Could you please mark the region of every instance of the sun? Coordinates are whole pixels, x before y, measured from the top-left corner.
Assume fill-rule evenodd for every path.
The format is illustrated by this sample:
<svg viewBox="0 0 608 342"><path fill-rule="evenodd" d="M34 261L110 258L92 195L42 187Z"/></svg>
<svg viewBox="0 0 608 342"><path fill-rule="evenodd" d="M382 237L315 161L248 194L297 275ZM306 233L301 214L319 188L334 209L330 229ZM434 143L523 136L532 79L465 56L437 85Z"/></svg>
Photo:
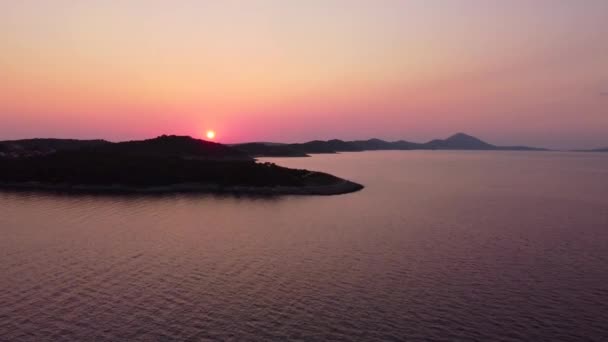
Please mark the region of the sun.
<svg viewBox="0 0 608 342"><path fill-rule="evenodd" d="M206 133L206 137L211 140L213 140L215 137L216 136L215 131L211 130L208 130Z"/></svg>

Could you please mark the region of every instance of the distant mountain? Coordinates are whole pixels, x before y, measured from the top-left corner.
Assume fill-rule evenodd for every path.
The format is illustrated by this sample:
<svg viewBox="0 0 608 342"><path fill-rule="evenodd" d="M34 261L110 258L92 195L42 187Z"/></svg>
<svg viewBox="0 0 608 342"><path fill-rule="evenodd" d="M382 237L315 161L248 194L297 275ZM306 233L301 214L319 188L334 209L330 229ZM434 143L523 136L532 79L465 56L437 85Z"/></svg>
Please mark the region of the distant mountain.
<svg viewBox="0 0 608 342"><path fill-rule="evenodd" d="M299 153L304 154L351 152L378 150L512 150L529 151L544 150L544 149L522 146L498 146L490 144L472 136L462 133L457 133L445 139L438 139L432 140L426 143L418 143L402 140L390 142L379 139L348 141L339 140L335 139L327 141L316 140L304 143L280 145L284 150L290 153L277 154L277 150L265 144L261 145L255 145L255 156L295 156Z"/></svg>
<svg viewBox="0 0 608 342"><path fill-rule="evenodd" d="M418 143L402 140L391 142L379 139L347 141L336 139L326 141L316 140L303 143L286 144L267 142L261 142L229 145L225 145L183 136L170 136L164 135L153 139L115 143L99 140L45 139L35 139L0 142L0 157L17 157L46 155L64 151L78 153L102 153L114 155L181 157L188 158L234 160L246 160L252 157L304 157L310 154L369 151L374 150L526 150L533 151L542 149L523 146L496 146L464 133L457 133L445 139L437 139L424 143Z"/></svg>
<svg viewBox="0 0 608 342"><path fill-rule="evenodd" d="M352 143L362 150L400 150L405 149L403 150L411 149L418 144L411 143L403 140L395 142L389 142L379 139L375 139L353 141Z"/></svg>
<svg viewBox="0 0 608 342"><path fill-rule="evenodd" d="M497 149L497 147L472 136L462 133L457 133L443 140L439 139L433 140L427 143L422 145L422 148L427 149L457 150L493 150Z"/></svg>
<svg viewBox="0 0 608 342"><path fill-rule="evenodd" d="M288 145L288 146L306 153L327 153L350 152L357 152L371 150L406 150L419 148L420 144L413 143L405 141L388 142L383 140L377 139L350 141L346 141L335 139L327 141L314 140L306 143L292 144Z"/></svg>
<svg viewBox="0 0 608 342"><path fill-rule="evenodd" d="M347 152L347 151L354 152L363 151L363 149L354 144L356 143L343 141L344 140L333 139L333 140L326 141L330 147L336 151L340 151Z"/></svg>
<svg viewBox="0 0 608 342"><path fill-rule="evenodd" d="M399 140L399 141L392 142L393 146L398 150L407 150L420 149L422 148L422 144L412 142L403 140Z"/></svg>
<svg viewBox="0 0 608 342"><path fill-rule="evenodd" d="M281 144L255 143L247 143L243 144L233 145L231 146L236 149L244 152L253 157L258 156L287 157L306 157L309 155L304 152L289 145Z"/></svg>
<svg viewBox="0 0 608 342"><path fill-rule="evenodd" d="M587 150L576 150L576 152L608 152L608 147L606 148L589 149Z"/></svg>

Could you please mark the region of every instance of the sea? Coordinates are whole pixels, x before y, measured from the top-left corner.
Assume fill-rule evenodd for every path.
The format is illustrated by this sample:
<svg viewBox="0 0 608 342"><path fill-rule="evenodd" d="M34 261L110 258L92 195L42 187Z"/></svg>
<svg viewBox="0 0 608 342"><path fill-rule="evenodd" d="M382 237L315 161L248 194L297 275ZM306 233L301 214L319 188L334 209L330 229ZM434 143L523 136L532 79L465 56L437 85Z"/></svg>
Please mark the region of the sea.
<svg viewBox="0 0 608 342"><path fill-rule="evenodd" d="M372 151L319 155L308 158L267 158L262 160L288 167L324 171L365 185L363 191L337 196L291 196L269 197L222 195L167 195L159 196L75 195L28 192L0 192L0 341L491 341L608 341L608 153L473 151Z"/></svg>

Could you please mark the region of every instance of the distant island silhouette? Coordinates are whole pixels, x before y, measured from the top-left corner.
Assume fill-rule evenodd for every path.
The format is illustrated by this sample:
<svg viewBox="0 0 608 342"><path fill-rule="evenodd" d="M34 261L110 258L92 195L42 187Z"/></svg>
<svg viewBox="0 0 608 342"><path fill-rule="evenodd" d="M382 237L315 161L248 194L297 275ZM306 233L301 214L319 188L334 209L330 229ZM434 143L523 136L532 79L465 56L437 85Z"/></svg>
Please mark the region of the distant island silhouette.
<svg viewBox="0 0 608 342"><path fill-rule="evenodd" d="M498 146L490 144L472 136L462 133L457 133L445 139L437 139L424 143L418 143L402 140L390 142L378 139L347 141L335 139L326 141L316 140L304 143L285 144L269 143L248 143L231 145L234 147L253 156L260 156L271 157L275 156L288 157L301 157L309 154L324 153L352 152L382 150L480 150L513 151L545 151L547 149L523 146Z"/></svg>
<svg viewBox="0 0 608 342"><path fill-rule="evenodd" d="M591 149L581 150L575 150L578 152L608 152L608 147L604 148Z"/></svg>
<svg viewBox="0 0 608 342"><path fill-rule="evenodd" d="M0 142L0 188L81 192L152 193L179 192L200 192L266 194L295 194L328 195L347 193L363 189L362 185L321 172L285 168L274 164L258 162L247 153L233 147L183 136L162 136L149 140L114 143L101 140L37 139Z"/></svg>
<svg viewBox="0 0 608 342"><path fill-rule="evenodd" d="M301 143L256 142L225 145L181 136L161 136L155 139L114 143L104 140L48 139L39 138L8 141L0 141L0 158L11 158L41 156L48 155L58 152L76 151L87 148L98 148L94 150L121 153L129 153L137 155L146 154L159 155L188 155L196 154L203 155L208 159L215 157L223 160L230 159L251 159L257 157L306 157L310 154L316 154L384 150L480 150L513 151L547 151L547 149L524 146L499 146L490 144L470 135L463 133L457 133L445 139L435 139L425 143L417 143L404 140L390 141L375 139L346 141L335 139L325 141L317 140ZM581 150L582 151L608 151L605 149ZM192 143L199 140L200 146Z"/></svg>
<svg viewBox="0 0 608 342"><path fill-rule="evenodd" d="M152 193L175 192L225 192L263 194L309 194L326 195L346 193L363 189L362 185L324 173L305 170L296 170L256 161L255 157L306 157L311 154L387 150L468 150L491 151L545 151L546 149L523 146L496 146L464 133L457 133L445 139L437 139L424 143L417 143L403 140L389 141L377 139L346 141L336 139L324 141L319 140L287 144L267 142L258 142L226 145L184 136L166 135L147 140L119 142L115 143L103 140L51 139L30 139L7 141L0 141L0 188L96 192L147 192ZM583 151L588 152L608 152L608 148Z"/></svg>

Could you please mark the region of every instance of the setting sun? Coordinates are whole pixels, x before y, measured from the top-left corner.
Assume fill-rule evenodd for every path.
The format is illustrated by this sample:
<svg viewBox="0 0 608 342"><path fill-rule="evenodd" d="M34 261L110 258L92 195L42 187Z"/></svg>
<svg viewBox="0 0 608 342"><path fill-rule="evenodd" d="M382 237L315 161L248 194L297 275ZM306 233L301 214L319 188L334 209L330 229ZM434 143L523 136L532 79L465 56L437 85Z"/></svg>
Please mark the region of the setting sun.
<svg viewBox="0 0 608 342"><path fill-rule="evenodd" d="M214 131L212 130L208 130L206 133L206 137L211 140L213 140L214 139L216 135Z"/></svg>

